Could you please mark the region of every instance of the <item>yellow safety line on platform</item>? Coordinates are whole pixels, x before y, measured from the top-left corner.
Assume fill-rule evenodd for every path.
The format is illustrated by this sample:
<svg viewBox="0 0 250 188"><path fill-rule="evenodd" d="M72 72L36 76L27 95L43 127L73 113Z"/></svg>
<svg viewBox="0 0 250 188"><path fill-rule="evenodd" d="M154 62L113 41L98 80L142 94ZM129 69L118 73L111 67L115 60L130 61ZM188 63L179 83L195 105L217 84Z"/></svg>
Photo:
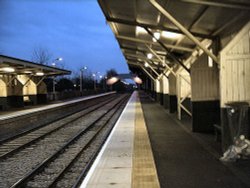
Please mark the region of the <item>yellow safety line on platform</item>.
<svg viewBox="0 0 250 188"><path fill-rule="evenodd" d="M133 162L132 183L132 188L160 188L160 186L154 161L154 160L147 130L142 110L141 105L138 98L137 97L136 108L135 129L134 149Z"/></svg>

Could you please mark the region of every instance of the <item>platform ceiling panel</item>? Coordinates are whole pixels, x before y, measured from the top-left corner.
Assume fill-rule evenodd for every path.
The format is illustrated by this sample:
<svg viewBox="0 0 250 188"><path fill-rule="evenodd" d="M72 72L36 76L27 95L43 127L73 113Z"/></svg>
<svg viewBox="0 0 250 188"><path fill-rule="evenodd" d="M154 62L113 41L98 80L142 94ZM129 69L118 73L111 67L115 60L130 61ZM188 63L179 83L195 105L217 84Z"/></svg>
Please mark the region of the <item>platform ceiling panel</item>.
<svg viewBox="0 0 250 188"><path fill-rule="evenodd" d="M108 0L104 0L104 2L106 5L108 4L109 9L111 13L114 18L119 18L129 20L133 20L133 19L136 15L135 7L134 5L134 1L126 1Z"/></svg>
<svg viewBox="0 0 250 188"><path fill-rule="evenodd" d="M138 0L133 2L137 2L134 4L136 7L136 11L137 13L135 19L138 22L148 24L154 24L158 23L159 16L159 12L155 9L152 9L152 5L148 2L150 1L140 0Z"/></svg>
<svg viewBox="0 0 250 188"><path fill-rule="evenodd" d="M122 24L115 24L117 31L118 29L118 34L124 36L128 36L135 37L135 28L134 26L130 26Z"/></svg>
<svg viewBox="0 0 250 188"><path fill-rule="evenodd" d="M235 23L245 23L247 18L249 20L250 4L250 0L167 0L131 0L127 1L121 0L98 0L107 20L109 23L117 38L121 48L126 47L131 49L122 50L125 57L129 54L138 54L138 51L145 51L145 55L150 52L147 45L154 50L166 55L166 48L177 58L187 58L197 46L196 44L180 31L181 30L154 6L154 1L158 4L179 22L183 26L189 31L200 41L204 39L214 39L215 36L223 35L223 32L232 29ZM152 34L157 33L158 31L161 35L160 41L166 46L164 47L157 42L153 42ZM166 59L171 60L171 57L167 56ZM135 61L139 59L134 57ZM180 36L172 36L176 34ZM135 52L133 53L132 48Z"/></svg>

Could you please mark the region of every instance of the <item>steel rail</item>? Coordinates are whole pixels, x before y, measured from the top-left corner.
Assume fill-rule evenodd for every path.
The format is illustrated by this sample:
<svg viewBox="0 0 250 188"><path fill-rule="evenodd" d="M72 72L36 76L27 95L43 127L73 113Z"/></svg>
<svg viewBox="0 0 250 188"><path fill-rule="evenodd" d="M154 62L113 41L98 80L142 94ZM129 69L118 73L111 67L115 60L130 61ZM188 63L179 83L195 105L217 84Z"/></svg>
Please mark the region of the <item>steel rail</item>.
<svg viewBox="0 0 250 188"><path fill-rule="evenodd" d="M109 102L113 100L113 98L110 99L110 100L103 102L105 103L100 103L96 105L96 107L82 115L82 116L77 117L65 123L64 123L58 127L49 131L49 132L43 134L28 142L6 153L0 156L0 160L2 160L6 158L11 156L12 155L29 146L37 142L47 136L61 129L70 123L71 123L85 116L101 107L103 107L101 106L109 103ZM85 108L81 110L81 111L86 109L92 106L93 105L90 105ZM71 114L71 115L75 114L75 113ZM57 121L52 122L53 123ZM78 113L79 111L78 112L75 112Z"/></svg>
<svg viewBox="0 0 250 188"><path fill-rule="evenodd" d="M0 140L0 144L3 144L7 142L15 139L29 133L34 131L40 128L47 126L47 125L56 121L58 121L66 117L64 116L62 117L60 117L53 120L51 122L47 122L38 126L22 132L8 138ZM79 111L83 110L87 108L84 107L80 109L80 110L72 112L72 113L67 114L67 116L69 116L79 112ZM85 102L90 102L96 99L97 98L92 98L84 101L80 101L80 103ZM62 107L61 107L56 107L52 109L47 110L50 111L57 111L59 108L61 111ZM113 94L110 95L101 97L98 97L98 99L107 99L104 97L108 97L108 98L112 97ZM66 108L70 107L75 105L75 103L71 104L68 104L64 106L63 107ZM29 115L23 115L26 116L31 116ZM46 109L45 111L47 111Z"/></svg>
<svg viewBox="0 0 250 188"><path fill-rule="evenodd" d="M117 103L117 108L106 121L107 122L104 122L103 126L102 126L97 130L95 134L86 144L76 156L61 172L54 181L50 184L49 188L53 188L57 186L55 185L61 180L63 176L73 165L80 156L93 142L97 137L99 134L106 126L117 112L124 103L129 98L125 97L118 105ZM86 174L93 161L99 152L102 146L102 145L107 138L109 134L112 129L111 129L104 139L104 140L101 145L94 154L91 158L89 162L87 163L87 167L83 169L80 175L81 177L78 178L76 183L72 186L76 186L74 185L79 183L78 182L82 179L82 176Z"/></svg>
<svg viewBox="0 0 250 188"><path fill-rule="evenodd" d="M87 127L86 127L79 132L66 143L59 149L56 152L46 159L30 172L26 174L20 179L12 185L11 184L10 188L25 187L25 186L30 179L31 179L51 162L59 155L70 145L73 143L85 133L94 126L94 124L98 122L100 120L107 114L109 113L109 111L113 109L117 104L117 103L114 105L113 105L99 117L92 123Z"/></svg>

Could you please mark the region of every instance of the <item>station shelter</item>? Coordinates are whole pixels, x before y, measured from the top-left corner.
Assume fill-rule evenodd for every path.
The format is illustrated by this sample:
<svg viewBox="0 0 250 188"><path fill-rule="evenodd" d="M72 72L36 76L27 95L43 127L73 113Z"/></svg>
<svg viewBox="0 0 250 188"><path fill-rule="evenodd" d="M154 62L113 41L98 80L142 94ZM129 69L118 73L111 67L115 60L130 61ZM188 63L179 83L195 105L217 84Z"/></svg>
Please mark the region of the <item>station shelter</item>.
<svg viewBox="0 0 250 188"><path fill-rule="evenodd" d="M3 110L7 109L11 107L23 107L27 103L35 105L38 104L42 104L47 102L47 85L43 82L45 78L50 77L54 77L56 76L70 74L70 71L61 69L24 60L6 56L0 54L0 109Z"/></svg>
<svg viewBox="0 0 250 188"><path fill-rule="evenodd" d="M243 0L239 1L233 0L228 1L210 0L203 1L197 0L132 0L128 1L120 0L98 0L100 6L119 44L121 50L127 62L129 69L143 80L142 88L147 91L165 108L171 113L176 113L179 120L187 117L191 119L192 123L192 130L195 132L209 132L214 131L214 125L219 125L224 130L222 134L229 134L226 127L229 122L227 112L229 103L242 103L250 105L250 5L249 0Z"/></svg>

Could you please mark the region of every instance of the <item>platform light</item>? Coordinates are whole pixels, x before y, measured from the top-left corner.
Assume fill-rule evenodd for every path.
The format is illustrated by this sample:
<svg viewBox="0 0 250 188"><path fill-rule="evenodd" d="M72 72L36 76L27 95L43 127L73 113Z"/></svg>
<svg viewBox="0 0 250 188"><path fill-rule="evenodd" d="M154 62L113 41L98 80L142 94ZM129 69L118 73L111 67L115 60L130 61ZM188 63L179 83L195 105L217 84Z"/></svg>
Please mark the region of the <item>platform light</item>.
<svg viewBox="0 0 250 188"><path fill-rule="evenodd" d="M136 35L141 34L147 34L146 30L142 27L138 26L136 26Z"/></svg>
<svg viewBox="0 0 250 188"><path fill-rule="evenodd" d="M142 84L142 80L137 76L132 79L138 84Z"/></svg>
<svg viewBox="0 0 250 188"><path fill-rule="evenodd" d="M163 31L162 34L163 37L167 38L176 39L182 37L180 36L184 36L181 34L167 31Z"/></svg>
<svg viewBox="0 0 250 188"><path fill-rule="evenodd" d="M11 67L2 67L1 69L0 67L0 71L7 72L8 73L15 72L15 69Z"/></svg>
<svg viewBox="0 0 250 188"><path fill-rule="evenodd" d="M146 67L148 67L149 65L146 61L144 65Z"/></svg>
<svg viewBox="0 0 250 188"><path fill-rule="evenodd" d="M31 74L32 72L27 70L23 72L26 74Z"/></svg>
<svg viewBox="0 0 250 188"><path fill-rule="evenodd" d="M159 32L155 32L153 35L155 39L159 40L161 35L161 33Z"/></svg>
<svg viewBox="0 0 250 188"><path fill-rule="evenodd" d="M44 73L42 72L38 72L37 71L36 76L44 76Z"/></svg>
<svg viewBox="0 0 250 188"><path fill-rule="evenodd" d="M59 58L54 59L51 64L53 67L56 67L56 61L63 61L63 58L61 57L57 57Z"/></svg>
<svg viewBox="0 0 250 188"><path fill-rule="evenodd" d="M152 53L148 53L147 56L148 59L152 59L153 55Z"/></svg>
<svg viewBox="0 0 250 188"><path fill-rule="evenodd" d="M106 85L112 85L118 81L120 79L117 77L113 77L109 79L108 79L106 83L108 84Z"/></svg>

